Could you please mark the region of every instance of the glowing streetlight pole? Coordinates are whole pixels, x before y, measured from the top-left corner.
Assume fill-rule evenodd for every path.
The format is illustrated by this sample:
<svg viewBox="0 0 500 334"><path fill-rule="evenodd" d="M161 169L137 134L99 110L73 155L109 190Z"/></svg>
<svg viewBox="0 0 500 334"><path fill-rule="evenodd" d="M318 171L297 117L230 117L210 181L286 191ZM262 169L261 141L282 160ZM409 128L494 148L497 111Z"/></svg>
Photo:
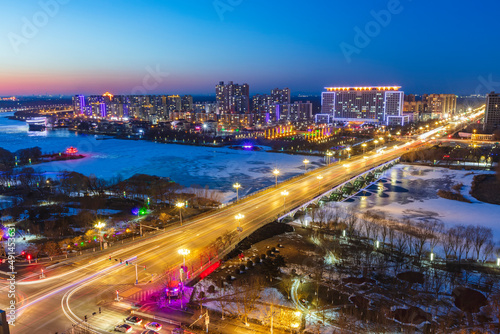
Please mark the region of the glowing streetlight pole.
<svg viewBox="0 0 500 334"><path fill-rule="evenodd" d="M323 180L323 176L322 175L318 175L317 177L318 181L318 187L320 194L321 192L321 183L320 185L322 178Z"/></svg>
<svg viewBox="0 0 500 334"><path fill-rule="evenodd" d="M242 214L237 214L235 217L236 221L237 219L238 226L238 230L242 229L241 228L240 224L241 218L242 220L245 216Z"/></svg>
<svg viewBox="0 0 500 334"><path fill-rule="evenodd" d="M347 147L346 149L348 153L348 159L350 159L350 157L351 147Z"/></svg>
<svg viewBox="0 0 500 334"><path fill-rule="evenodd" d="M367 145L368 144L364 143L361 145L363 148L363 156L365 154L365 150Z"/></svg>
<svg viewBox="0 0 500 334"><path fill-rule="evenodd" d="M273 173L275 176L275 180L276 188L278 184L277 183L277 178L280 173L281 172L277 169L276 168L273 172Z"/></svg>
<svg viewBox="0 0 500 334"><path fill-rule="evenodd" d="M307 173L307 165L310 161L306 159L304 160L303 161L305 168L305 173Z"/></svg>
<svg viewBox="0 0 500 334"><path fill-rule="evenodd" d="M327 162L328 166L331 162L331 158L333 155L333 153L331 152L327 152L326 155L328 159L328 164Z"/></svg>
<svg viewBox="0 0 500 334"><path fill-rule="evenodd" d="M186 268L186 264L185 260L186 256L190 254L190 250L186 249L179 249L178 252L178 254L183 256L183 266L180 270L181 289L182 289L180 296L181 310L183 307L183 297L184 293L183 291L184 285L183 286L184 277L185 273L186 275L185 266Z"/></svg>
<svg viewBox="0 0 500 334"><path fill-rule="evenodd" d="M182 225L182 210L181 212L182 208L186 205L182 202L178 202L177 204L176 202L176 207L179 208L180 222L181 227Z"/></svg>
<svg viewBox="0 0 500 334"><path fill-rule="evenodd" d="M286 209L286 196L290 195L289 194L289 192L285 190L281 192L281 194L283 197L283 207L285 211Z"/></svg>
<svg viewBox="0 0 500 334"><path fill-rule="evenodd" d="M190 254L190 250L188 249L179 249L178 252L179 255L183 256L183 266L185 266L186 265L185 260L186 256Z"/></svg>
<svg viewBox="0 0 500 334"><path fill-rule="evenodd" d="M239 183L235 183L233 186L234 189L235 187L237 194L237 203L239 200L239 191L238 191L241 186Z"/></svg>
<svg viewBox="0 0 500 334"><path fill-rule="evenodd" d="M375 145L375 149L376 149L378 144L378 140L376 140L374 141Z"/></svg>
<svg viewBox="0 0 500 334"><path fill-rule="evenodd" d="M102 244L102 237L101 230L104 226L105 228L105 223L99 222L94 226L99 229L100 248L101 250L103 249Z"/></svg>

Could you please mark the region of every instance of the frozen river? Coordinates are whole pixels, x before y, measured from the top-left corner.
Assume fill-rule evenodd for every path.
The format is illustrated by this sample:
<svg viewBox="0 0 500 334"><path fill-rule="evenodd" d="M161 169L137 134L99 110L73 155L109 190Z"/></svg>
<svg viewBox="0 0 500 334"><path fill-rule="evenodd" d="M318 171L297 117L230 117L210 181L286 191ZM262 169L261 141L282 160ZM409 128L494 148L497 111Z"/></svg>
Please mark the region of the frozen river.
<svg viewBox="0 0 500 334"><path fill-rule="evenodd" d="M488 204L477 200L469 194L471 185L474 175L493 172L479 171L451 170L446 168L417 166L399 164L384 173L380 181L368 187L366 192L353 197L339 205L346 206L354 206L358 211L373 210L381 211L395 219L408 218L415 220L429 218L434 218L442 221L448 227L459 224L466 225L480 225L492 228L496 242L500 241L500 205ZM439 189L450 190L453 184L463 183L461 193L473 203L461 202L442 198L437 195Z"/></svg>
<svg viewBox="0 0 500 334"><path fill-rule="evenodd" d="M75 171L87 175L94 174L98 177L109 178L119 175L126 178L138 173L168 177L186 187L193 185L208 186L213 189L218 189L227 193L226 200L232 197L232 184L238 182L242 185L240 196L274 184L274 175L270 172L275 168L279 168L281 180L304 172L303 156L255 151L243 151L224 148L215 148L184 145L153 143L155 142L114 139L98 140L92 135L84 135L63 129L38 133L28 132L27 126L23 122L6 119L11 113L0 114L0 146L10 151L31 147L39 146L44 153L65 151L71 145L88 157L80 160L54 162L36 165L35 168L44 172L57 172L63 170ZM319 157L307 157L311 162L308 168L317 167L323 164L323 159Z"/></svg>

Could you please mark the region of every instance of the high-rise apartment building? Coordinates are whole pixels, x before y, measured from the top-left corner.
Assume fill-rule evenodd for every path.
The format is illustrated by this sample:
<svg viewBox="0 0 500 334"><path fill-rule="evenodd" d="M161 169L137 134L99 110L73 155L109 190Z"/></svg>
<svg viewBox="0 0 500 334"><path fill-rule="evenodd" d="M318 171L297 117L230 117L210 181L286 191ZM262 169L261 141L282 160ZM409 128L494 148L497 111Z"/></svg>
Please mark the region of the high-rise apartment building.
<svg viewBox="0 0 500 334"><path fill-rule="evenodd" d="M169 96L168 97L167 103L168 105L168 112L171 113L175 112L176 111L181 111L182 105L182 101L180 96L178 95L171 95Z"/></svg>
<svg viewBox="0 0 500 334"><path fill-rule="evenodd" d="M271 95L272 101L273 103L284 104L290 104L291 100L290 94L290 90L291 89L287 88L282 89L276 88L271 91Z"/></svg>
<svg viewBox="0 0 500 334"><path fill-rule="evenodd" d="M408 122L408 117L403 114L404 93L400 90L401 86L381 86L377 87L326 87L326 92L322 92L322 114L328 115L331 122L339 121L342 122L364 122L388 125L403 125Z"/></svg>
<svg viewBox="0 0 500 334"><path fill-rule="evenodd" d="M450 117L456 113L456 105L457 99L456 95L452 94L429 94L426 98L425 102L427 106L426 108L426 112L431 114L431 119L442 119Z"/></svg>
<svg viewBox="0 0 500 334"><path fill-rule="evenodd" d="M223 82L219 82L216 86L216 101L218 105L220 114L235 113L239 114L242 113L250 113L250 109L249 84L238 85L240 84L234 84L231 80L227 85Z"/></svg>
<svg viewBox="0 0 500 334"><path fill-rule="evenodd" d="M193 110L193 97L190 95L184 95L182 98L181 103L181 107L182 111L189 111Z"/></svg>
<svg viewBox="0 0 500 334"><path fill-rule="evenodd" d="M307 101L308 102L297 101L292 104L290 104L288 119L289 121L296 122L307 121L312 119L313 115L313 106L311 102Z"/></svg>
<svg viewBox="0 0 500 334"><path fill-rule="evenodd" d="M492 132L500 128L500 94L498 93L492 92L487 95L486 102L486 106L484 122L484 130L487 132Z"/></svg>

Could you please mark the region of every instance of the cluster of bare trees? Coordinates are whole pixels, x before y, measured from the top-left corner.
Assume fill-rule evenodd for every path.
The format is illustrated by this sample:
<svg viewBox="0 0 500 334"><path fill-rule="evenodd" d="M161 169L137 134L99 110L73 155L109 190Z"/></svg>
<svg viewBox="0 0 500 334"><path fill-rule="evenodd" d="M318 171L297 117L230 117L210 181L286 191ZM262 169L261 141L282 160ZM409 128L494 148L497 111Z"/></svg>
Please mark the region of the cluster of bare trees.
<svg viewBox="0 0 500 334"><path fill-rule="evenodd" d="M369 210L360 215L351 208L344 210L338 206L333 209L323 207L310 209L309 214L312 225L320 231L328 231L341 229L345 231L347 236L352 237L356 236L373 242L374 246L382 248L388 247L396 252L397 256L403 257L407 255L413 256L420 262L427 251L434 253L437 246L442 246L446 260L455 260L459 263L466 258L478 261L486 261L495 251L500 252L500 248L496 249L491 228L477 225L462 226L462 225L446 228L442 222L435 219L414 220L406 219L399 221L386 217L383 212ZM305 216L299 219L305 222Z"/></svg>
<svg viewBox="0 0 500 334"><path fill-rule="evenodd" d="M491 228L477 225L475 226L471 225L467 226L460 225L447 229L441 236L441 242L446 258L454 258L460 263L462 259L472 259L478 261L485 261L492 255L495 250L495 245L493 241L493 236Z"/></svg>
<svg viewBox="0 0 500 334"><path fill-rule="evenodd" d="M267 283L261 277L257 276L256 277L246 278L236 280L230 285L223 284L216 290L215 286L211 286L205 291L201 291L197 297L201 307L203 303L210 301L215 301L220 310L222 319L230 315L240 320L243 324L248 325L251 318L259 319L264 326L273 327L274 331L279 328L285 329L298 328L301 321L301 316L296 314L296 309L283 306L281 300L283 296L277 289L269 289L265 290Z"/></svg>
<svg viewBox="0 0 500 334"><path fill-rule="evenodd" d="M200 202L199 204L204 205L202 204L210 205L215 203L219 205L222 201L223 197L223 193L217 190L213 190L209 189L208 185L204 187L203 187L196 185L192 185L191 187L191 191L194 195L198 202Z"/></svg>
<svg viewBox="0 0 500 334"><path fill-rule="evenodd" d="M418 161L423 162L442 161L446 161L448 165L453 161L464 162L475 162L486 161L490 164L493 160L487 158L491 152L491 156L495 156L499 153L499 148L494 148L488 153L489 149L477 148L460 148L444 146L441 146L436 148L411 151L402 156L402 161L407 162L414 162Z"/></svg>
<svg viewBox="0 0 500 334"><path fill-rule="evenodd" d="M11 186L11 187L26 188L33 188L39 185L44 185L46 181L45 176L41 174L36 172L33 167L23 167L19 172L13 173L13 171L7 171L0 173L0 184L5 188Z"/></svg>

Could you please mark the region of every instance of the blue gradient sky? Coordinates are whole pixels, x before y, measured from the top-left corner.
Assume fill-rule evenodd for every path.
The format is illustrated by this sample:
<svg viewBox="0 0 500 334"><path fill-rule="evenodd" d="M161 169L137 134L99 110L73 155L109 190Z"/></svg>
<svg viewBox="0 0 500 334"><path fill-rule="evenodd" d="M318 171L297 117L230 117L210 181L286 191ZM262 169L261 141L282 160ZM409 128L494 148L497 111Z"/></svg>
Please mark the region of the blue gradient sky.
<svg viewBox="0 0 500 334"><path fill-rule="evenodd" d="M148 93L169 93L214 94L214 84L221 80L250 83L251 93L266 92L275 87L287 86L295 93L321 93L323 86L401 84L406 93L473 93L477 90L485 94L491 87L479 87L482 77L486 79L491 75L494 81L500 81L498 13L500 9L499 0L463 1L400 0L401 12L393 15L389 24L347 61L339 45L344 42L354 46L355 26L364 30L367 23L374 20L369 12L387 9L389 1L360 0L356 1L284 1L242 0L220 16L214 6L214 1L156 0L141 1L119 0L66 0L36 33L23 35L23 26L44 16L41 4L58 0L29 1L4 0L0 6L0 95L19 94L37 94L116 93L129 94L142 85L148 67L170 73L155 86L150 79ZM231 0L216 0L228 4Z"/></svg>

